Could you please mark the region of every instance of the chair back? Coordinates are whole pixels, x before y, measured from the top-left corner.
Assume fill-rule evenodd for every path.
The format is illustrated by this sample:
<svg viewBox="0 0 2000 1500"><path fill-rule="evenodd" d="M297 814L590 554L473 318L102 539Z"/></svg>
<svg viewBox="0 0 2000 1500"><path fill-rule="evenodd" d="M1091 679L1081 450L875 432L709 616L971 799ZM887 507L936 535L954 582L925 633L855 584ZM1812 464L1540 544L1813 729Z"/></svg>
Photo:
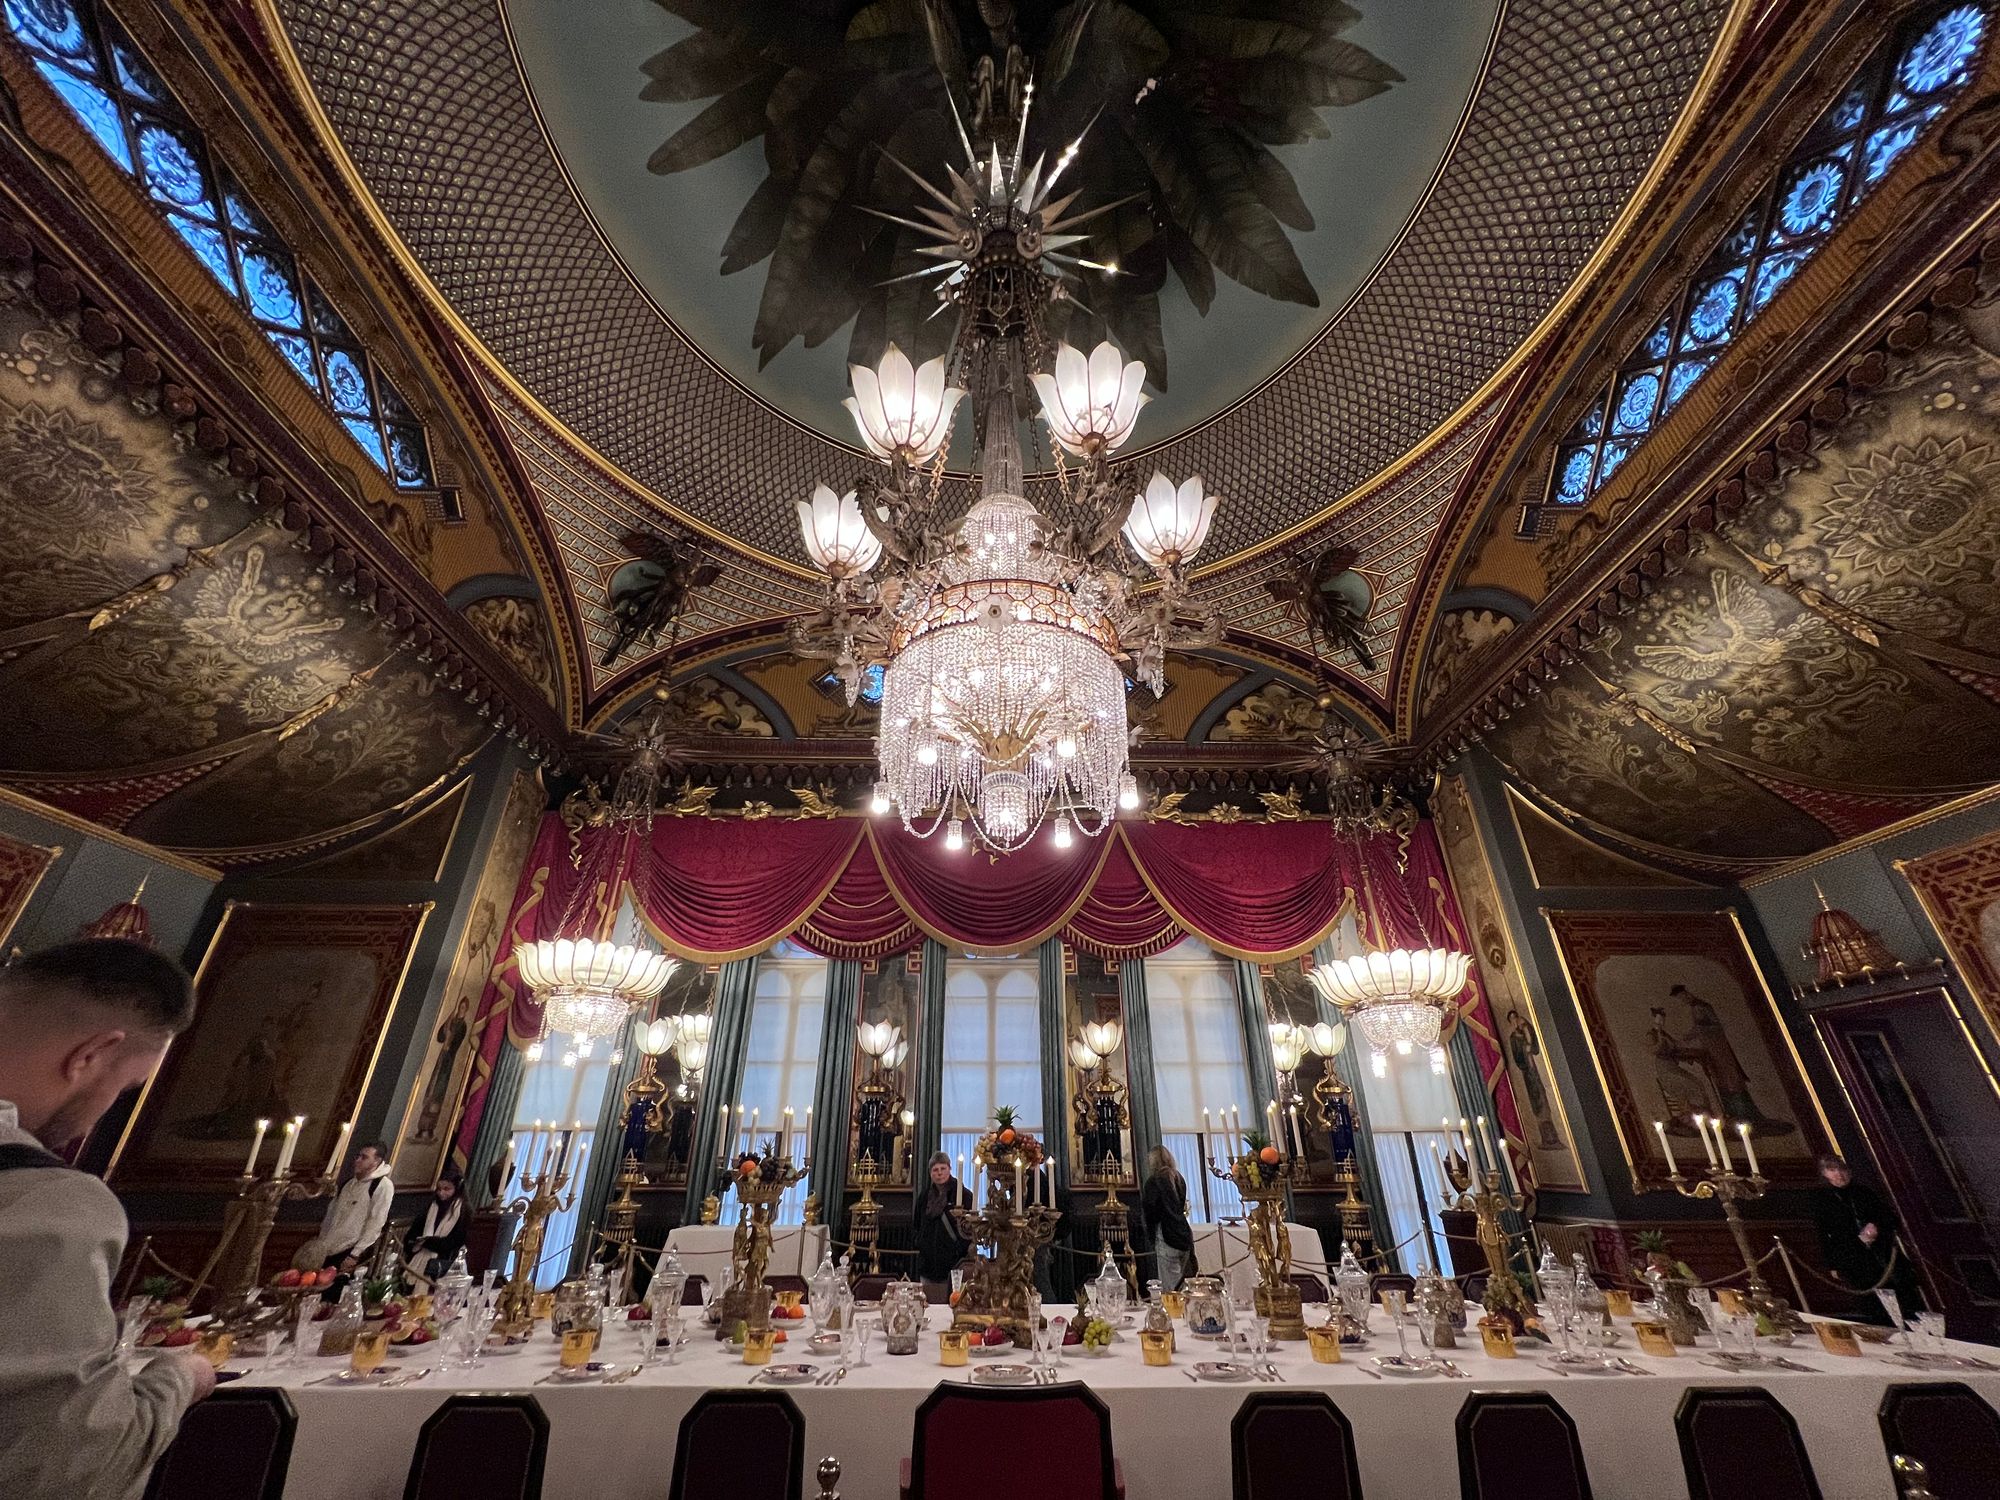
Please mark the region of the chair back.
<svg viewBox="0 0 2000 1500"><path fill-rule="evenodd" d="M1821 1500L1821 1492L1796 1423L1789 1411L1768 1392L1756 1387L1689 1387L1678 1404L1675 1423L1691 1500Z"/></svg>
<svg viewBox="0 0 2000 1500"><path fill-rule="evenodd" d="M1401 1273L1378 1272L1371 1279L1371 1291L1378 1300L1384 1291L1399 1291L1408 1296L1414 1292L1415 1279L1412 1275Z"/></svg>
<svg viewBox="0 0 2000 1500"><path fill-rule="evenodd" d="M890 1276L878 1274L855 1276L852 1285L852 1291L857 1300L870 1300L879 1301L884 1295L891 1281Z"/></svg>
<svg viewBox="0 0 2000 1500"><path fill-rule="evenodd" d="M689 1273L683 1288L682 1306L701 1306L703 1291L707 1283L707 1277L701 1273Z"/></svg>
<svg viewBox="0 0 2000 1500"><path fill-rule="evenodd" d="M1927 1471L1927 1487L1941 1500L2000 1495L2000 1414L1962 1381L1893 1384L1886 1390L1877 1415L1888 1456L1905 1455L1921 1462Z"/></svg>
<svg viewBox="0 0 2000 1500"><path fill-rule="evenodd" d="M1591 1500L1591 1491L1576 1427L1564 1409L1546 1392L1476 1392L1468 1397L1456 1420L1462 1500L1516 1500L1525 1495L1538 1500Z"/></svg>
<svg viewBox="0 0 2000 1500"><path fill-rule="evenodd" d="M1318 1276L1308 1273L1294 1271L1288 1278L1292 1286L1299 1292L1302 1302L1311 1303L1325 1303L1329 1300L1327 1286Z"/></svg>
<svg viewBox="0 0 2000 1500"><path fill-rule="evenodd" d="M247 1389L222 1389L185 1413L176 1437L154 1467L143 1500L279 1500L283 1494L297 1425L296 1411L284 1390L267 1387Z"/></svg>
<svg viewBox="0 0 2000 1500"><path fill-rule="evenodd" d="M680 1423L668 1500L801 1500L805 1460L806 1426L802 1413L786 1392L770 1390L712 1389L702 1393Z"/></svg>
<svg viewBox="0 0 2000 1500"><path fill-rule="evenodd" d="M1329 1396L1319 1392L1273 1391L1250 1394L1231 1423L1233 1500L1361 1500L1362 1492L1351 1425Z"/></svg>
<svg viewBox="0 0 2000 1500"><path fill-rule="evenodd" d="M797 1292L805 1295L810 1289L808 1279L802 1276L790 1274L766 1275L765 1280L765 1287L772 1292Z"/></svg>
<svg viewBox="0 0 2000 1500"><path fill-rule="evenodd" d="M545 1414L534 1397L520 1394L452 1395L425 1421L419 1433L404 1492L404 1500L539 1500L550 1431Z"/></svg>
<svg viewBox="0 0 2000 1500"><path fill-rule="evenodd" d="M1049 1387L981 1387L962 1384L940 1384L917 1410L914 1426L908 1500L956 1500L966 1492L968 1473L1006 1474L1008 1493L1043 1500L1113 1500L1116 1488L1109 1410L1095 1394L1079 1383Z"/></svg>

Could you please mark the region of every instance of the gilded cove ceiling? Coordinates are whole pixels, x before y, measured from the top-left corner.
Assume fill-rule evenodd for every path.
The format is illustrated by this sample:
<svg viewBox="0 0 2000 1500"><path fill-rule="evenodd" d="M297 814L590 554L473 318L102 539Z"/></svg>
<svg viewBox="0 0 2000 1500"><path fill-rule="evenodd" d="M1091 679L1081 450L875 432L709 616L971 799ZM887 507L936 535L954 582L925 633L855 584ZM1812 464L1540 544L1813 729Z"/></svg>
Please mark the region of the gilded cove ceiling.
<svg viewBox="0 0 2000 1500"><path fill-rule="evenodd" d="M1102 105L1079 163L1079 209L1139 196L1104 216L1086 250L1121 269L1069 331L1087 342L1105 330L1153 370L1140 461L1175 474L1199 473L1223 497L1199 583L1221 607L1234 643L1310 662L1304 631L1265 588L1278 564L1264 547L1345 541L1360 549L1372 672L1348 666L1342 686L1386 720L1411 600L1508 365L1601 249L1686 110L1731 9L1725 0L1643 0L1613 8L1578 0L1185 5L1176 0L935 4L967 58L1007 41L1039 81L1029 152L1060 150ZM552 0L270 1L294 75L397 243L487 366L490 392L555 538L590 661L612 644L604 600L631 527L693 537L728 565L689 623L693 635L738 632L810 607L791 504L820 479L847 481L862 463L840 400L847 357L894 337L922 348L948 322L876 284L912 254L896 226L863 210L906 214L918 189L883 153L940 178L952 129L922 3L639 0L576 8ZM599 703L644 664L640 651L588 672Z"/></svg>

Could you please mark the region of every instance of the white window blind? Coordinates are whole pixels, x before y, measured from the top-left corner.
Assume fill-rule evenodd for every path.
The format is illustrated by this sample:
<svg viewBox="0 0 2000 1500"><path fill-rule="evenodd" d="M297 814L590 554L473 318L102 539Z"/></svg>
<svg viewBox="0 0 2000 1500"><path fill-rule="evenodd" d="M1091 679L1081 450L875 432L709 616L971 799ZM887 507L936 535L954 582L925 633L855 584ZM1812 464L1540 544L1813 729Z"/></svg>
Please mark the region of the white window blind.
<svg viewBox="0 0 2000 1500"><path fill-rule="evenodd" d="M969 1171L976 1138L990 1129L995 1107L1012 1106L1017 1128L1043 1135L1038 962L1033 954L1002 958L955 956L948 961L945 993L939 1148L952 1159L954 1173L963 1154ZM923 1163L918 1163L917 1179L923 1180Z"/></svg>
<svg viewBox="0 0 2000 1500"><path fill-rule="evenodd" d="M742 1113L732 1150L762 1149L778 1136L787 1106L792 1110L790 1154L801 1161L806 1157L806 1117L813 1100L824 1022L830 963L787 941L782 942L758 961L740 1096ZM802 1224L804 1200L810 1191L810 1183L803 1179L783 1197L773 1214L776 1224ZM749 1128L753 1110L757 1125L754 1142Z"/></svg>
<svg viewBox="0 0 2000 1500"><path fill-rule="evenodd" d="M1212 1157L1241 1146L1224 1124L1224 1114L1233 1106L1249 1128L1261 1111L1253 1099L1233 963L1191 937L1161 954L1144 960L1147 1002L1152 1037L1156 1095L1163 1142L1188 1183L1191 1208L1207 1222L1241 1215L1242 1203L1233 1186L1212 1176L1201 1159L1204 1108L1209 1111L1207 1149Z"/></svg>

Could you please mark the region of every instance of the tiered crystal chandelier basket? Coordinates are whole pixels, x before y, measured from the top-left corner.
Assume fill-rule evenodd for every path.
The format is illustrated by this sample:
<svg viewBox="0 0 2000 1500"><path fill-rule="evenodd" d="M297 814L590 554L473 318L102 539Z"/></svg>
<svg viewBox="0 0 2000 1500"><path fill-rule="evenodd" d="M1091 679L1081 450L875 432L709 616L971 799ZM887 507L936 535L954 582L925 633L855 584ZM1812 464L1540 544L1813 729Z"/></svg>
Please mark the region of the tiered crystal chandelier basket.
<svg viewBox="0 0 2000 1500"><path fill-rule="evenodd" d="M885 464L841 495L823 484L798 508L806 549L829 580L824 607L791 631L797 651L831 660L852 698L868 666L884 667L876 813L896 810L909 831L960 848L969 833L994 850L1017 849L1048 822L1057 848L1101 831L1139 796L1128 766L1127 677L1160 688L1166 651L1220 639L1214 613L1187 596L1181 568L1201 547L1218 501L1195 478L1178 485L1155 473L1142 492L1136 475L1110 465L1143 405L1144 366L1102 342L1088 357L1065 344L1051 352L1043 324L1054 301L1082 295L1081 271L1117 272L1063 252L1087 237L1069 231L1103 210L1063 217L1072 199L1054 190L1082 142L1072 143L1053 164L1025 158L1026 104L1017 118L987 122L991 138L963 136L967 167L942 188L909 173L923 193L906 224L934 232L938 300L959 314L951 354L916 365L892 344L874 369L853 365L850 407L867 450ZM977 498L960 518L940 514L942 466L956 410L970 391L979 453ZM1058 457L1056 482L1034 501L1026 497L1017 414L1037 399L1054 447L1082 462L1073 470Z"/></svg>
<svg viewBox="0 0 2000 1500"><path fill-rule="evenodd" d="M595 1043L622 1035L639 1005L658 996L677 964L672 958L627 944L558 938L517 945L514 954L519 974L544 1005L544 1034L569 1033L577 1057L588 1057Z"/></svg>
<svg viewBox="0 0 2000 1500"><path fill-rule="evenodd" d="M1470 955L1441 948L1369 952L1315 967L1309 977L1327 998L1340 1006L1371 1047L1371 1066L1377 1078L1386 1076L1389 1053L1408 1056L1420 1050L1427 1052L1433 1072L1447 1071L1441 1042L1442 1024L1454 1000L1464 989L1469 971Z"/></svg>

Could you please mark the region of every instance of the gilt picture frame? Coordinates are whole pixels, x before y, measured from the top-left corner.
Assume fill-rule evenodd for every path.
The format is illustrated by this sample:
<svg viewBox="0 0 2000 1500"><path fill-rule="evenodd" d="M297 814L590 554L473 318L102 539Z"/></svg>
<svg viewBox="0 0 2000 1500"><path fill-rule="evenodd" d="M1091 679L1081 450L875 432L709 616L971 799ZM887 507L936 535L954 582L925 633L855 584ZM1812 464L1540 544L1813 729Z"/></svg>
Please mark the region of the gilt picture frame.
<svg viewBox="0 0 2000 1500"><path fill-rule="evenodd" d="M1745 1168L1735 1126L1750 1123L1763 1173L1775 1186L1805 1188L1817 1181L1815 1158L1834 1137L1802 1058L1749 947L1739 918L1732 909L1697 911L1544 909L1637 1193L1669 1190L1671 1166L1653 1124L1664 1124L1680 1171L1697 1177L1706 1160L1692 1114L1722 1115L1738 1170Z"/></svg>
<svg viewBox="0 0 2000 1500"><path fill-rule="evenodd" d="M315 1174L326 1165L342 1123L353 1119L368 1088L416 947L434 903L319 906L229 902L196 975L196 1021L174 1044L143 1092L106 1175L122 1187L172 1186L184 1190L230 1191L240 1180L257 1118L271 1119L274 1138L287 1118L306 1116L295 1158L297 1173ZM266 1143L262 1168L268 1170L276 1154L273 1141Z"/></svg>
<svg viewBox="0 0 2000 1500"><path fill-rule="evenodd" d="M2000 829L1921 856L1896 860L1893 867L1908 883L1954 965L1979 1004L1991 1029L2000 1036Z"/></svg>

